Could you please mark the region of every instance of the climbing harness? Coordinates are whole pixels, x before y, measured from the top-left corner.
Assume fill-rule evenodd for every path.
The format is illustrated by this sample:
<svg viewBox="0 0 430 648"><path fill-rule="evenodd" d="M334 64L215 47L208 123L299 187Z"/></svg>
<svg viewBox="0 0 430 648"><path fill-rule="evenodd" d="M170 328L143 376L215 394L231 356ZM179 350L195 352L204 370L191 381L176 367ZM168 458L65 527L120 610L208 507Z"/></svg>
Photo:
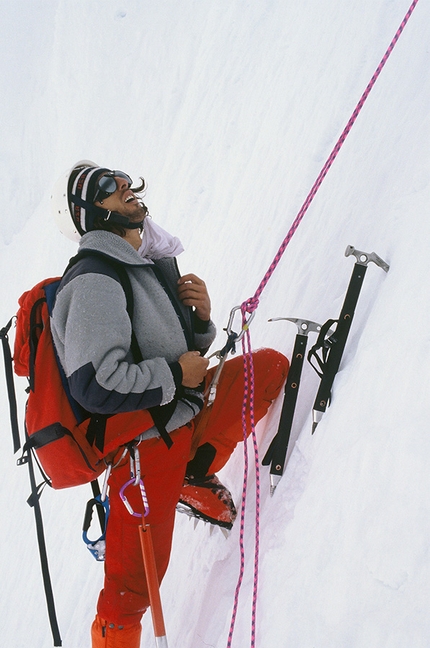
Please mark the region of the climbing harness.
<svg viewBox="0 0 430 648"><path fill-rule="evenodd" d="M242 345L244 356L244 398L243 411L249 405L251 420L251 431L254 444L254 455L256 470L256 526L254 576L252 611L251 648L255 648L256 610L258 575L258 541L260 488L258 460L258 451L253 420L253 401L254 397L253 382L253 366L249 328L249 318L258 308L261 295L280 261L288 245L304 217L309 207L359 115L369 95L411 16L419 0L413 0L383 57L340 136L312 187L272 262L253 296L240 305L242 316ZM247 420L243 417L244 435L244 487L242 495L240 542L241 560L240 572L237 584L230 628L228 637L227 648L231 648L238 603L238 599L244 573L244 555L243 546L244 524L244 513L246 497L246 487L248 467L247 444Z"/></svg>

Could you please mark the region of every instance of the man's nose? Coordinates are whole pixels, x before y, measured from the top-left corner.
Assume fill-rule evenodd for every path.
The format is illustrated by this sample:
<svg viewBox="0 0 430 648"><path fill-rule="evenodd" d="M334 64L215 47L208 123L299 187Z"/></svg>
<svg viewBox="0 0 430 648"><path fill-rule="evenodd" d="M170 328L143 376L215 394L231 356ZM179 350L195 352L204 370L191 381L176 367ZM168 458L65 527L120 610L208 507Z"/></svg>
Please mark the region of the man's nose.
<svg viewBox="0 0 430 648"><path fill-rule="evenodd" d="M117 177L116 175L115 179L118 189L122 190L126 188L128 188L129 185L126 179L121 177Z"/></svg>

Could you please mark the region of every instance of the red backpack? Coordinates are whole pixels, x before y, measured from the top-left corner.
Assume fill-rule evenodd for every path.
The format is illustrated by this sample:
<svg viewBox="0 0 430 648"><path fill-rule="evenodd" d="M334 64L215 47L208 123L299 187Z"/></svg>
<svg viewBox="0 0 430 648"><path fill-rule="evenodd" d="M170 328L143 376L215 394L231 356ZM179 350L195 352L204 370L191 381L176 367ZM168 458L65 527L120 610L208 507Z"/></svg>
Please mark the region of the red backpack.
<svg viewBox="0 0 430 648"><path fill-rule="evenodd" d="M25 419L25 434L24 455L17 463L27 463L26 454L34 450L49 484L56 489L71 487L93 481L106 469L105 457L117 451L118 447L128 443L145 430L153 426L156 413L153 409L121 413L110 416L88 413L71 396L64 372L59 362L53 342L50 327L50 316L55 300L55 295L61 280L57 277L43 280L21 296L17 315L13 362L14 370L17 375L27 377L29 382ZM132 317L132 295L128 276L122 266L93 252L81 252L72 259L68 269L82 258L91 254L99 257L100 262L115 267L126 295L128 313ZM15 452L20 447L17 422L14 437ZM133 356L140 353L133 333L132 348ZM1 336L4 344L11 321L8 330L3 329Z"/></svg>
<svg viewBox="0 0 430 648"><path fill-rule="evenodd" d="M59 278L44 280L22 295L19 300L13 360L15 373L19 376L27 377L29 381L28 396L25 415L25 432L24 457L26 452L34 449L40 464L52 487L59 489L86 483L95 479L105 470L105 464L85 437L91 418L84 418L79 408L70 395L62 370L58 362L51 334L48 304L48 297L55 293L60 282Z"/></svg>

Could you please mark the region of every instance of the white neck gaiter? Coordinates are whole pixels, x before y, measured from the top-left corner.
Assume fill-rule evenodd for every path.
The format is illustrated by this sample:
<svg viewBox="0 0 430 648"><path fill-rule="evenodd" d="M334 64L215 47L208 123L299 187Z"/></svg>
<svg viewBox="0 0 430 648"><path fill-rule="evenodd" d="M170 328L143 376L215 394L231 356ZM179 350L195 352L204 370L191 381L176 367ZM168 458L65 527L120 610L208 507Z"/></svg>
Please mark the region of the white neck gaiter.
<svg viewBox="0 0 430 648"><path fill-rule="evenodd" d="M142 236L142 243L138 251L141 257L151 259L159 259L167 257L174 257L184 251L184 249L178 237L174 237L154 222L150 217L146 217L144 223L144 228Z"/></svg>

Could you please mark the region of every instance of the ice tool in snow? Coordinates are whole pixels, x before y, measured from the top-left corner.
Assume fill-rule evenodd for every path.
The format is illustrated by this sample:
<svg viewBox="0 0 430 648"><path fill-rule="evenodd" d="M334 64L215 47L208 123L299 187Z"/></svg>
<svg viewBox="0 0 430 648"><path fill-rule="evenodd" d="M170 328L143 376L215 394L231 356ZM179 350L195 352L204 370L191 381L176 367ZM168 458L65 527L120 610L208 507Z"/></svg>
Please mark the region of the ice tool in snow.
<svg viewBox="0 0 430 648"><path fill-rule="evenodd" d="M321 325L310 320L295 318L280 318L268 320L273 321L286 320L295 323L298 329L296 337L287 379L284 390L284 399L277 433L273 439L262 461L263 465L270 465L270 493L273 494L283 474L284 467L291 431L298 394L308 338L308 333L321 331Z"/></svg>
<svg viewBox="0 0 430 648"><path fill-rule="evenodd" d="M308 359L321 378L320 384L313 407L313 433L330 403L332 386L339 367L353 319L356 307L368 265L371 262L382 268L387 273L389 269L389 265L373 252L369 253L360 251L349 245L346 250L345 256L355 256L356 261L341 311L338 320L328 320L322 327L316 343L309 352ZM334 325L336 325L334 334L328 330ZM314 365L313 360L317 363L318 367Z"/></svg>

